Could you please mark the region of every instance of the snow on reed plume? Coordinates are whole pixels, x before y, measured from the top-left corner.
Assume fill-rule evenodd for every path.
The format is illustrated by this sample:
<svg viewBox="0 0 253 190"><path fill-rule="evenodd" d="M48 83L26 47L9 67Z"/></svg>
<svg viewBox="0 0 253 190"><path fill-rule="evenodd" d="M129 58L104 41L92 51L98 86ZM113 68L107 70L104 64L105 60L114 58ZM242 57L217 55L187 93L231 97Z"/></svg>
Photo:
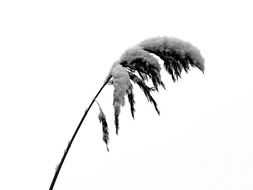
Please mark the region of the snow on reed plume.
<svg viewBox="0 0 253 190"><path fill-rule="evenodd" d="M129 75L125 68L121 65L119 64L115 64L111 72L113 79L114 92L113 95L113 104L115 113L115 118L116 134L118 134L119 126L119 121L120 107L125 105L125 98L124 96L126 95L127 91L130 87L131 84Z"/></svg>
<svg viewBox="0 0 253 190"><path fill-rule="evenodd" d="M102 123L103 140L105 142L107 149L108 153L109 151L108 145L109 141L109 132L108 125L106 119L106 117L103 111L102 110L102 109L98 102L97 103L99 107L99 111L100 109L98 116L98 120L99 118L100 123Z"/></svg>
<svg viewBox="0 0 253 190"><path fill-rule="evenodd" d="M162 85L164 88L164 85L162 81L161 82L161 77L160 73L161 67L157 59L148 52L137 46L134 47L125 51L123 55L121 56L120 61L119 61L121 65L127 68L131 71L137 71L143 80L147 80L147 77L151 78L152 81L155 89L158 90L158 85Z"/></svg>
<svg viewBox="0 0 253 190"><path fill-rule="evenodd" d="M172 77L173 81L179 80L178 79L178 77L181 77L181 72L183 68L187 73L190 68L190 66L199 68L203 73L205 69L204 64L204 59L201 55L199 50L194 46L188 42L175 38L161 37L157 37L155 38L151 38L143 41L138 45L141 47L146 51L150 53L152 53L160 57L164 62L164 66L165 68L169 73Z"/></svg>
<svg viewBox="0 0 253 190"><path fill-rule="evenodd" d="M160 71L161 71L161 67L157 59L152 54L156 55L162 59L165 70L170 74L175 83L181 75L182 71L188 72L190 67L198 67L203 73L205 69L204 64L204 59L197 48L188 42L176 38L160 37L146 39L133 47L127 50L123 53L118 61L114 63L107 78L107 79L112 78L108 83L114 85L113 101L115 120L116 132L118 135L119 125L119 116L121 107L125 105L125 95L127 95L129 100L132 117L134 118L134 114L135 110L134 105L135 104L133 91L133 87L131 81L139 86L144 93L148 101L153 104L158 114L160 114L157 104L151 94L154 91L158 91L158 87L161 86L165 89L165 85L162 81ZM146 83L147 79L151 79L153 86L149 87Z"/></svg>

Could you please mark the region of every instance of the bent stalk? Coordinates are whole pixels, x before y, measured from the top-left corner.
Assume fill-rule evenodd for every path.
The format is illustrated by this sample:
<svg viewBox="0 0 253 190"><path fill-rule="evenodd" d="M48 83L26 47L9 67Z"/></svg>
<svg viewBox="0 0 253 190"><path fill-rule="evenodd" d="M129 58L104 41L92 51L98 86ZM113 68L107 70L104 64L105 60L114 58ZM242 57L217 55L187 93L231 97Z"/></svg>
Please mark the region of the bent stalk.
<svg viewBox="0 0 253 190"><path fill-rule="evenodd" d="M85 112L78 125L71 139L68 144L66 149L65 150L62 158L56 169L53 179L50 186L49 190L53 190L54 185L57 179L59 173L64 162L66 157L73 142L83 122L90 109L98 96L103 89L109 81L110 80L112 76L108 76L107 79L96 95L93 99L89 106L85 111Z"/></svg>

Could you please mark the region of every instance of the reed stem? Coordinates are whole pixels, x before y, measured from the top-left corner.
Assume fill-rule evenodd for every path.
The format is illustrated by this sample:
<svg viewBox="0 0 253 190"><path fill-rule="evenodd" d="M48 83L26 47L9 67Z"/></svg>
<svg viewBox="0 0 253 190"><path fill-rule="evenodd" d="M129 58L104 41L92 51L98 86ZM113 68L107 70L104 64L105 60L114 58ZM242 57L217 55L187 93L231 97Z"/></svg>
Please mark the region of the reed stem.
<svg viewBox="0 0 253 190"><path fill-rule="evenodd" d="M56 169L53 179L50 185L49 190L53 190L55 183L57 179L59 173L64 162L66 157L73 142L82 124L90 109L98 96L106 85L110 80L112 76L108 76L106 80L102 86L99 90L98 92L91 102L89 106L85 111L85 112L78 125L71 139L68 144L66 149L65 150L62 158Z"/></svg>

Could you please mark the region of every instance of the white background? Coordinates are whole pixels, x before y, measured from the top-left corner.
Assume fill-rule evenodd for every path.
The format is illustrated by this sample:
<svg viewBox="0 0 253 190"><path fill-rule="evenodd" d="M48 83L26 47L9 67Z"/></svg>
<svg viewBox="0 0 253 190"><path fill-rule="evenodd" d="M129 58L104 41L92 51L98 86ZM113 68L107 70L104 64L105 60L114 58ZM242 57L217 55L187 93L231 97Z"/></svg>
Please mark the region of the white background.
<svg viewBox="0 0 253 190"><path fill-rule="evenodd" d="M190 42L199 48L205 58L206 70L204 75L196 69L192 69L188 74L183 74L182 79L174 84L167 73L162 72L162 80L166 83L167 91L161 89L159 94L154 94L162 115L157 115L152 105L148 103L140 90L135 86L136 110L136 119L132 120L128 103L122 110L120 117L120 127L119 136L115 135L112 101L113 86L107 86L98 99L106 114L110 130L109 154L102 140L102 130L97 117L99 108L94 104L76 138L64 164L55 186L55 190L84 189L95 190L100 189L121 190L138 189L179 190L192 189L196 190L253 189L253 126L252 109L253 103L252 68L252 20L253 16L250 1L133 1L46 1L23 1L1 0L0 5L0 190L24 189L29 190L43 190L48 189L56 167L68 142L88 105L102 84L111 66L126 49L149 37L162 36L173 36Z"/></svg>

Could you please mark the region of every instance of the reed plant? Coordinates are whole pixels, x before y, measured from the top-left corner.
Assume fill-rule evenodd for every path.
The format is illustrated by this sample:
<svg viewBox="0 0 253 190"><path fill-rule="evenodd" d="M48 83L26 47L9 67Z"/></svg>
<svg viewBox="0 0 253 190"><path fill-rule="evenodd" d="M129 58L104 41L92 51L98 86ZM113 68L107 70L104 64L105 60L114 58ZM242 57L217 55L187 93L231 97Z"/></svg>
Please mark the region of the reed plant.
<svg viewBox="0 0 253 190"><path fill-rule="evenodd" d="M105 86L111 84L114 88L113 96L114 120L117 135L119 131L119 117L121 108L125 105L125 97L127 97L130 105L131 116L134 118L135 108L135 102L133 88L135 83L143 92L148 101L152 103L157 113L160 114L157 103L152 96L152 92L159 90L159 86L165 89L165 85L162 80L161 75L161 66L158 60L154 55L158 56L163 62L164 69L168 72L174 82L181 78L181 74L184 70L187 74L191 67L196 67L204 73L205 68L204 63L204 59L198 49L190 43L176 38L160 37L155 37L143 41L131 48L126 50L116 62L112 66L106 77L105 81L91 102L89 106L85 111L71 139L57 168L49 189L52 190L64 161L75 138L85 118L96 99ZM99 113L98 118L102 125L103 141L105 142L108 152L109 134L108 125L106 119L106 117L100 105L98 103L99 109ZM147 84L149 79L151 81L152 87Z"/></svg>

